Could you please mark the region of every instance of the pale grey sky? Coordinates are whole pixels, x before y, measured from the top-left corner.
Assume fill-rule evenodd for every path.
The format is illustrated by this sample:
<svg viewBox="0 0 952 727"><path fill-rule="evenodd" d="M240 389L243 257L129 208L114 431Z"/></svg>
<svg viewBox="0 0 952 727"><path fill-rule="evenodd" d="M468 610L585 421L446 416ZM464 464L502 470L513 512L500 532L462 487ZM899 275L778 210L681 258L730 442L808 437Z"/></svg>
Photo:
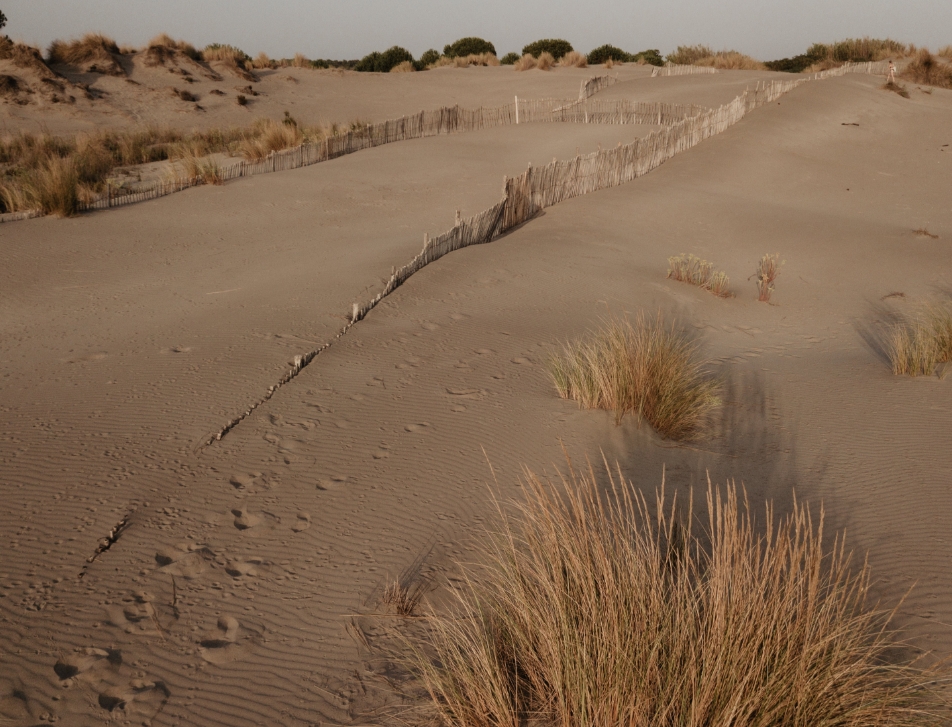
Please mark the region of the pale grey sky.
<svg viewBox="0 0 952 727"><path fill-rule="evenodd" d="M659 0L641 3L625 0L269 0L0 0L0 7L9 19L6 34L46 48L51 40L74 38L91 31L103 32L122 44L140 45L162 31L200 47L212 42L230 43L253 55L263 51L274 57L288 57L299 51L312 58L350 59L400 44L417 56L431 46L438 49L460 37L474 34L492 41L500 55L543 37L563 37L584 53L606 41L632 52L655 47L665 54L682 44L704 43L717 49L734 48L765 61L803 52L813 42L860 36L885 37L935 48L952 43L952 0Z"/></svg>

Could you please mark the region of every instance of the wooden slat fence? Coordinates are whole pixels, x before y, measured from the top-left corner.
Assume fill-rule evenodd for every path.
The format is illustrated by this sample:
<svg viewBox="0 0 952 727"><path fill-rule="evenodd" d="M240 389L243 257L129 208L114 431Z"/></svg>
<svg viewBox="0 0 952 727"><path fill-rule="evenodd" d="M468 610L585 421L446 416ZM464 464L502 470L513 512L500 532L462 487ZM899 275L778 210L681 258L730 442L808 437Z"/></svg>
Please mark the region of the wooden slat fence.
<svg viewBox="0 0 952 727"><path fill-rule="evenodd" d="M591 97L603 89L615 84L618 80L617 76L605 75L607 76L594 76L589 80L582 82L580 90L579 99L581 101Z"/></svg>
<svg viewBox="0 0 952 727"><path fill-rule="evenodd" d="M651 77L662 77L673 76L712 74L720 72L712 67L689 65L676 65L670 64L662 67L655 67L652 71Z"/></svg>
<svg viewBox="0 0 952 727"><path fill-rule="evenodd" d="M472 245L487 243L532 218L543 209L574 197L621 184L646 174L673 156L730 127L752 110L775 100L808 80L802 78L789 81L773 81L741 94L731 102L716 109L708 109L651 133L628 144L563 161L555 161L542 167L530 168L517 177L504 179L503 198L490 208L465 220L458 217L453 228L432 239L425 235L422 250L405 265L395 270L382 290L373 298L362 305L355 302L351 318L332 340L295 359L293 365L267 393L244 412L225 423L223 427L199 446L207 446L225 435L259 406L270 399L279 388L293 379L316 357L344 335L386 297L419 270L450 252Z"/></svg>

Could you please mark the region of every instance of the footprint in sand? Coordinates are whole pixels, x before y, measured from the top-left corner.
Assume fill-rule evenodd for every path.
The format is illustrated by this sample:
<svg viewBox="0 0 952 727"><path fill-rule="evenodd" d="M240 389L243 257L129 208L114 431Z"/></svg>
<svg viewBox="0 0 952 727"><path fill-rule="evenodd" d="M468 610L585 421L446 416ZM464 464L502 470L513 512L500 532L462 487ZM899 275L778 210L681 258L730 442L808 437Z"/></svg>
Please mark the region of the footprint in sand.
<svg viewBox="0 0 952 727"><path fill-rule="evenodd" d="M53 669L59 679L64 681L84 673L108 666L119 667L122 663L121 651L101 649L89 647L78 653L62 656L54 665Z"/></svg>
<svg viewBox="0 0 952 727"><path fill-rule="evenodd" d="M106 610L112 624L129 634L152 635L161 633L161 628L154 605L155 597L150 593L143 591L138 591L123 599L121 604L111 604L106 606Z"/></svg>
<svg viewBox="0 0 952 727"><path fill-rule="evenodd" d="M216 629L205 638L200 641L200 653L203 659L213 664L221 664L229 662L241 657L247 650L247 645L238 642L244 641L245 630L235 617L228 615L222 615L218 620Z"/></svg>
<svg viewBox="0 0 952 727"><path fill-rule="evenodd" d="M430 426L429 422L420 422L422 423L409 424L405 426L405 431L410 432L418 432Z"/></svg>
<svg viewBox="0 0 952 727"><path fill-rule="evenodd" d="M159 549L155 555L155 560L161 571L171 575L183 577L190 580L202 574L205 570L207 561L214 560L216 554L206 546L199 545L192 543L184 543L177 546Z"/></svg>
<svg viewBox="0 0 952 727"><path fill-rule="evenodd" d="M152 718L162 710L172 694L164 682L136 679L125 685L107 688L98 695L98 703L101 708L110 712L119 709L126 713L126 717L132 719L141 719L142 724L149 724Z"/></svg>
<svg viewBox="0 0 952 727"><path fill-rule="evenodd" d="M479 348L474 351L476 354L481 355L490 355L494 353L494 351L490 349L486 348Z"/></svg>
<svg viewBox="0 0 952 727"><path fill-rule="evenodd" d="M249 558L243 561L231 561L225 565L225 572L232 577L237 579L254 577L258 576L264 566L265 568L265 561L261 558L253 557L255 558Z"/></svg>
<svg viewBox="0 0 952 727"><path fill-rule="evenodd" d="M311 517L309 513L305 512L299 512L296 516L296 520L291 526L292 531L297 532L301 532L309 528L311 524Z"/></svg>
<svg viewBox="0 0 952 727"><path fill-rule="evenodd" d="M348 477L341 475L334 475L328 478L324 478L319 481L317 485L317 489L322 490L331 490L336 489L348 481Z"/></svg>
<svg viewBox="0 0 952 727"><path fill-rule="evenodd" d="M231 511L235 517L234 522L234 526L238 529L243 531L253 528L261 523L261 518L248 512L247 508L236 508Z"/></svg>

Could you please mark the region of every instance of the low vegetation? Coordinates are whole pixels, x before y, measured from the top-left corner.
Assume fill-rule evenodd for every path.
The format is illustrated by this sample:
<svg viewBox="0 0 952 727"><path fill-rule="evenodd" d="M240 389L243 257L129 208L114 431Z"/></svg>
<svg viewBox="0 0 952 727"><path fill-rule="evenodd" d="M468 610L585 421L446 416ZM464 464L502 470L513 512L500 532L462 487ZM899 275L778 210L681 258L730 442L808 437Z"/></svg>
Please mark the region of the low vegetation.
<svg viewBox="0 0 952 727"><path fill-rule="evenodd" d="M399 46L394 46L382 52L373 52L367 55L358 62L354 70L361 72L367 72L388 73L395 67L404 62L414 63L413 55L407 50Z"/></svg>
<svg viewBox="0 0 952 727"><path fill-rule="evenodd" d="M704 45L696 45L692 46L678 46L675 52L667 56L668 62L680 65L691 65L712 67L727 70L763 70L766 66L761 62L735 50L727 50L715 51Z"/></svg>
<svg viewBox="0 0 952 727"><path fill-rule="evenodd" d="M465 37L445 46L443 51L443 55L449 58L454 58L458 57L488 55L496 56L496 50L494 45L488 41L478 37Z"/></svg>
<svg viewBox="0 0 952 727"><path fill-rule="evenodd" d="M890 79L881 87L885 90L891 91L907 99L911 97L906 87Z"/></svg>
<svg viewBox="0 0 952 727"><path fill-rule="evenodd" d="M497 66L502 65L500 61L494 54L485 53L453 57L441 56L434 62L426 67L430 69L445 67L449 67L464 68L472 66Z"/></svg>
<svg viewBox="0 0 952 727"><path fill-rule="evenodd" d="M259 120L248 128L213 129L189 134L155 127L133 131L80 134L70 137L23 133L0 138L0 213L36 210L63 216L76 214L83 204L92 202L106 191L118 169L152 162L182 160L185 169L202 169L200 176L211 183L217 174L206 157L217 153L240 154L250 160L262 159L272 152L338 135L361 126L359 121L349 125L322 124L302 128L287 115L283 121ZM247 101L246 97L239 95L238 102ZM123 190L114 188L112 193L121 194Z"/></svg>
<svg viewBox="0 0 952 727"><path fill-rule="evenodd" d="M929 376L945 371L939 367L952 361L952 305L948 301L924 306L909 316L899 316L890 326L885 337L885 347L893 373L897 375L920 376Z"/></svg>
<svg viewBox="0 0 952 727"><path fill-rule="evenodd" d="M116 58L121 55L118 45L110 38L104 35L96 33L90 33L77 40L67 42L55 39L50 45L47 52L47 63L52 64L59 64L83 67L87 71L119 76L125 75L123 68Z"/></svg>
<svg viewBox="0 0 952 727"><path fill-rule="evenodd" d="M563 39L541 39L527 45L522 49L523 57L527 54L538 60L543 54L549 54L556 61L574 50L571 44L567 41Z"/></svg>
<svg viewBox="0 0 952 727"><path fill-rule="evenodd" d="M914 83L952 89L952 66L937 60L926 48L917 52L901 72L901 77Z"/></svg>
<svg viewBox="0 0 952 727"><path fill-rule="evenodd" d="M779 275L781 265L783 264L779 259L779 255L775 254L766 254L761 259L755 274L757 282L758 292L758 300L762 302L769 302L774 288L774 283Z"/></svg>
<svg viewBox="0 0 952 727"><path fill-rule="evenodd" d="M604 64L610 61L614 63L624 63L629 62L659 66L664 66L664 60L657 49L651 49L632 54L610 44L606 44L592 50L587 56L589 64L594 65Z"/></svg>
<svg viewBox="0 0 952 727"><path fill-rule="evenodd" d="M500 59L500 63L503 65L513 65L519 60L521 56L514 52L509 52Z"/></svg>
<svg viewBox="0 0 952 727"><path fill-rule="evenodd" d="M952 61L952 45L948 45L941 48L936 52L938 56L948 60Z"/></svg>
<svg viewBox="0 0 952 727"><path fill-rule="evenodd" d="M588 66L588 62L586 56L576 51L571 51L563 56L558 63L562 67L571 67L584 68Z"/></svg>
<svg viewBox="0 0 952 727"><path fill-rule="evenodd" d="M770 70L795 73L827 70L851 62L871 62L906 57L916 52L916 47L889 39L875 39L866 37L859 39L848 39L831 43L815 43L804 53L793 57L770 61L765 64Z"/></svg>
<svg viewBox="0 0 952 727"><path fill-rule="evenodd" d="M733 297L729 287L729 279L725 272L714 270L714 265L691 254L683 254L668 258L669 268L667 277L681 282L685 282L709 291L720 297Z"/></svg>
<svg viewBox="0 0 952 727"><path fill-rule="evenodd" d="M853 562L842 538L825 539L823 509L816 520L806 505L796 501L787 516L778 516L768 503L763 524L758 522L745 495L731 483L723 491L708 484L704 526L695 523L694 502L682 503L660 491L651 502L619 473L597 476L592 468L554 482L525 470L524 500L512 503L509 516L500 508L498 528L478 564L462 566L462 583L444 614L431 614L424 629L407 630L404 643L409 664L429 695L439 723L464 727L492 727L534 724L599 727L634 726L836 725L840 727L910 727L942 724L932 686L935 674L902 661L889 627L892 614L870 608L870 572L864 561Z"/></svg>
<svg viewBox="0 0 952 727"><path fill-rule="evenodd" d="M550 372L560 397L577 400L582 407L614 410L617 424L627 412L641 417L666 438L688 439L700 434L713 410L719 405L719 385L707 372L707 362L699 358L697 347L684 331L672 324L666 324L660 313L653 320L640 314L634 321L611 319L588 339L568 344L562 354L551 361Z"/></svg>

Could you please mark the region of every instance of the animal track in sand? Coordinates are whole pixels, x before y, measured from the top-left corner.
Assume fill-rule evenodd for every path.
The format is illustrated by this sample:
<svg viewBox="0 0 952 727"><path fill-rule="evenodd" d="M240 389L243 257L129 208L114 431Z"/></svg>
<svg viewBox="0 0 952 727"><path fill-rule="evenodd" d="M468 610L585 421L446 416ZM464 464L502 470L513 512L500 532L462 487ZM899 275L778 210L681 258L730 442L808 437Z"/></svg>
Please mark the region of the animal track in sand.
<svg viewBox="0 0 952 727"><path fill-rule="evenodd" d="M157 635L163 633L153 604L155 597L150 592L138 591L124 598L121 604L110 604L106 606L106 611L112 624L129 634L150 635Z"/></svg>
<svg viewBox="0 0 952 727"><path fill-rule="evenodd" d="M421 422L419 423L415 423L409 424L404 427L406 432L417 432L429 427L431 425L427 422Z"/></svg>
<svg viewBox="0 0 952 727"><path fill-rule="evenodd" d="M345 483L349 480L348 476L342 475L333 475L331 476L320 480L317 485L317 489L322 490L331 490L336 489Z"/></svg>
<svg viewBox="0 0 952 727"><path fill-rule="evenodd" d="M292 531L297 532L301 532L308 529L311 524L311 517L309 513L303 512L299 512L296 516L296 521L291 526Z"/></svg>
<svg viewBox="0 0 952 727"><path fill-rule="evenodd" d="M170 691L164 682L141 679L136 679L126 685L107 688L98 695L98 702L100 707L110 712L119 709L123 710L128 718L141 720L141 724L149 724L152 718L162 710L171 695Z"/></svg>
<svg viewBox="0 0 952 727"><path fill-rule="evenodd" d="M173 576L178 576L191 580L202 574L206 568L206 562L215 558L215 553L206 546L198 545L193 543L181 544L176 547L159 549L155 555L155 559L161 571Z"/></svg>
<svg viewBox="0 0 952 727"><path fill-rule="evenodd" d="M256 633L247 629L233 616L225 614L218 619L215 630L199 642L201 658L213 664L221 664L229 662L241 657L247 650L247 645L239 642L247 641L249 636L257 636Z"/></svg>
<svg viewBox="0 0 952 727"><path fill-rule="evenodd" d="M236 508L231 511L234 516L234 526L238 529L243 531L258 526L261 522L261 518L248 512L247 508L244 507L240 508Z"/></svg>
<svg viewBox="0 0 952 727"><path fill-rule="evenodd" d="M234 578L239 579L247 577L256 577L261 573L262 569L266 568L266 562L261 558L254 557L241 561L231 561L225 567L225 572Z"/></svg>
<svg viewBox="0 0 952 727"><path fill-rule="evenodd" d="M54 664L53 669L58 678L63 681L70 679L87 672L108 666L117 667L122 664L122 658L121 651L114 649L110 650L88 647L81 652L63 656Z"/></svg>

